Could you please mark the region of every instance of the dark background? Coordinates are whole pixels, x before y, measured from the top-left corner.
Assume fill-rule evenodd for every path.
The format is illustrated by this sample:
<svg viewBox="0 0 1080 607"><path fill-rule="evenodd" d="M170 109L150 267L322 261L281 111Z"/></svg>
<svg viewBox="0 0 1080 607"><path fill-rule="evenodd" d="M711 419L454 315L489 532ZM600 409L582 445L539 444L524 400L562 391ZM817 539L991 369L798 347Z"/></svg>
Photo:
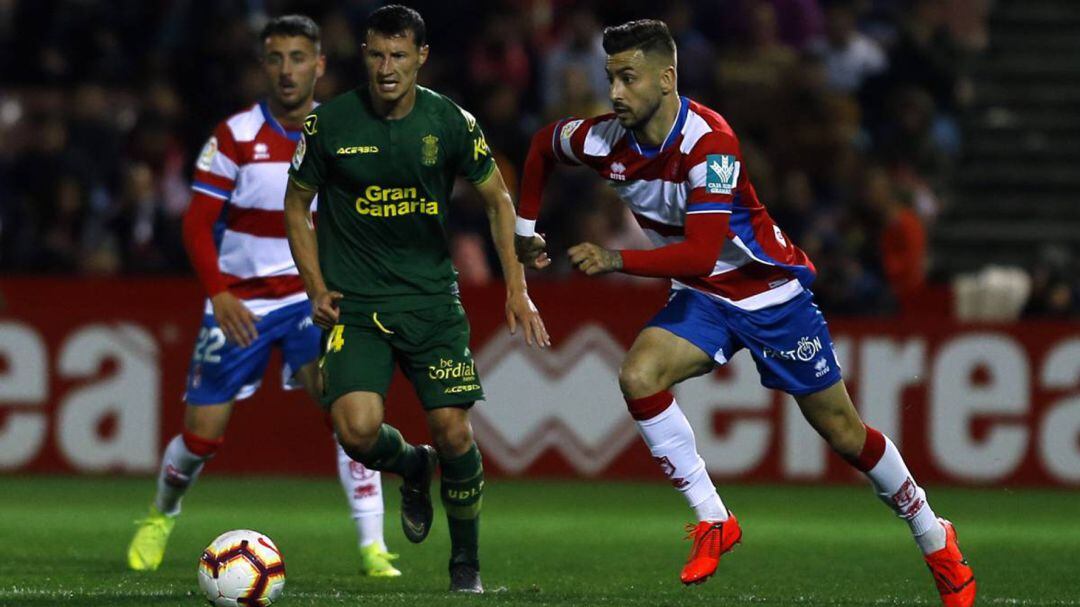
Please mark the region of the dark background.
<svg viewBox="0 0 1080 607"><path fill-rule="evenodd" d="M773 217L813 259L820 273L814 289L823 309L848 315L891 315L918 308L917 301L953 290L958 301L992 301L991 293L1005 292L1000 315L1075 317L1079 310L1075 248L1080 235L1076 204L1080 79L1080 9L1066 0L1005 1L979 0L705 0L592 2L525 1L405 2L421 11L428 25L431 59L421 73L422 83L454 98L478 117L514 193L531 134L546 122L571 114L586 116L608 111L599 29L636 17L663 18L678 39L680 91L720 111L741 138L752 180ZM380 2L8 0L0 2L0 272L36 275L190 275L180 236L194 158L215 124L261 97L257 32L270 16L301 11L320 22L329 68L316 90L322 101L364 82L359 50L364 19ZM535 280L558 280L570 274L562 250L584 239L617 248L643 248L647 242L612 191L588 173L563 169L549 187L540 229L548 234L557 264ZM483 284L499 279L485 215L470 189L462 187L452 208L453 254L464 283Z"/></svg>

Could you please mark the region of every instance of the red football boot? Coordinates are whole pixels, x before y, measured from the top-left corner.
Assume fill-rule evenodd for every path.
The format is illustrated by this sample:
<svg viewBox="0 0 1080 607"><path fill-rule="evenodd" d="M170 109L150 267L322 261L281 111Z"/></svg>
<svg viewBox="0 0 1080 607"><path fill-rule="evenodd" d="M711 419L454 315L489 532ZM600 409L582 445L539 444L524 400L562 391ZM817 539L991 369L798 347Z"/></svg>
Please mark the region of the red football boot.
<svg viewBox="0 0 1080 607"><path fill-rule="evenodd" d="M956 532L952 523L944 519L939 519L946 532L946 544L944 548L924 556L945 607L970 607L974 605L976 594L976 584L972 569L968 565L958 546Z"/></svg>
<svg viewBox="0 0 1080 607"><path fill-rule="evenodd" d="M695 525L689 524L686 528L688 534L687 539L691 539L693 543L689 557L680 575L682 582L687 585L703 583L715 573L721 556L729 551L741 540L742 532L735 516L730 512L727 521L702 521Z"/></svg>

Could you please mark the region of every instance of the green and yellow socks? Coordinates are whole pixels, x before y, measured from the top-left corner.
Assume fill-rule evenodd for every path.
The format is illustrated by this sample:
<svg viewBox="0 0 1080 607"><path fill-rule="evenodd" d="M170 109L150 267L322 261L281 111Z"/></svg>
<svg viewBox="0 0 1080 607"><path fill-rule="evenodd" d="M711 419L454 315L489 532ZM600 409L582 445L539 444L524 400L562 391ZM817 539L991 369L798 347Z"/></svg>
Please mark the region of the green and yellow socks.
<svg viewBox="0 0 1080 607"><path fill-rule="evenodd" d="M481 510L484 479L481 453L474 442L464 454L454 457L439 456L442 474L440 495L446 512L451 542L451 564L468 564L478 568L479 515ZM353 453L348 454L369 469L394 473L406 478L411 477L421 471L424 464L422 453L414 446L406 442L399 431L390 425L383 424L373 447L358 459Z"/></svg>
<svg viewBox="0 0 1080 607"><path fill-rule="evenodd" d="M440 456L442 475L440 495L446 512L451 542L451 566L458 564L468 564L478 568L479 561L478 555L479 516L481 510L484 479L481 454L474 442L467 452L457 457L447 458Z"/></svg>

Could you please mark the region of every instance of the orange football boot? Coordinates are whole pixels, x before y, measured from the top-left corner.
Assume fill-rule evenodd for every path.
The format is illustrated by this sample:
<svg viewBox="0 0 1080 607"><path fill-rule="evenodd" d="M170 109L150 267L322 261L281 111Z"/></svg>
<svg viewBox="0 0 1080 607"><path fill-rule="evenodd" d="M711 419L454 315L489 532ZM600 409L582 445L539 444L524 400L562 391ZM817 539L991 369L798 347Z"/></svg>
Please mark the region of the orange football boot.
<svg viewBox="0 0 1080 607"><path fill-rule="evenodd" d="M742 532L735 516L730 512L727 521L703 521L696 524L689 524L685 527L688 535L686 539L691 539L693 543L690 554L680 576L682 582L687 585L703 583L715 573L721 556L729 551L741 540Z"/></svg>
<svg viewBox="0 0 1080 607"><path fill-rule="evenodd" d="M946 544L944 548L924 556L945 607L970 607L974 604L976 596L976 584L973 572L958 547L956 531L952 523L944 519L939 519L946 532Z"/></svg>

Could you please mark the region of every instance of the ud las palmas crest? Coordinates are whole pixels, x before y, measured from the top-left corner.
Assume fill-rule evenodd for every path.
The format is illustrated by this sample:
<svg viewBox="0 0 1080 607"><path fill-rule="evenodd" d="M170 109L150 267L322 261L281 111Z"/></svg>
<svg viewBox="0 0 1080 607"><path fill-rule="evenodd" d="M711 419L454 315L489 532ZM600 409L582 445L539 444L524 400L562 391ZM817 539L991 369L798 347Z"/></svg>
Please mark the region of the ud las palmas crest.
<svg viewBox="0 0 1080 607"><path fill-rule="evenodd" d="M422 138L423 144L421 150L422 159L421 160L423 165L428 166L433 166L436 164L438 156L438 137L431 134L429 134Z"/></svg>

